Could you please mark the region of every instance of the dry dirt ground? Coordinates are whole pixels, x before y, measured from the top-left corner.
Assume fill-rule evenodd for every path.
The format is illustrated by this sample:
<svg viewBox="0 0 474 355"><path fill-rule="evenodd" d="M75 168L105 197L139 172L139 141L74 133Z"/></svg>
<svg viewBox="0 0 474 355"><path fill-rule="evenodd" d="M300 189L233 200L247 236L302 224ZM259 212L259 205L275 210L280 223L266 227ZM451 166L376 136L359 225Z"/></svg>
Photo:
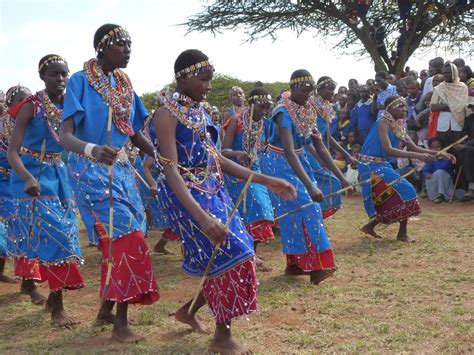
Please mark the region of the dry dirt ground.
<svg viewBox="0 0 474 355"><path fill-rule="evenodd" d="M318 286L312 286L306 276L290 277L283 275L285 260L281 252L279 239L260 247L259 252L274 271L259 274L259 313L233 322L235 333L256 353L474 353L474 260L473 256L474 236L474 202L435 205L423 199L424 214L409 221L410 234L418 240L413 245L395 242L396 226L380 227L378 231L385 237L376 241L358 231L367 220L360 198L345 198L344 208L326 222L332 242L338 267L335 276ZM96 249L87 247L85 231L81 231L85 260L82 270L88 285L84 289L65 293L66 309L82 323L72 329L59 329L52 326L47 313L41 307L31 304L28 297L19 293L19 285L0 284L0 353L184 353L206 353L212 336L192 333L188 327L175 321L170 314L193 295L199 280L184 275L180 270L181 259L178 243L169 243L176 256L152 255L160 286L161 300L152 306L133 306L130 311L135 330L146 337L145 341L132 345L122 345L110 340L111 326L96 327L92 324L99 304L98 294L100 254ZM199 315L210 328L213 324L208 308L203 308ZM158 239L158 234L152 234L148 241L151 248ZM7 261L7 275L12 273L12 263ZM43 284L39 288L43 294L47 294L47 287Z"/></svg>

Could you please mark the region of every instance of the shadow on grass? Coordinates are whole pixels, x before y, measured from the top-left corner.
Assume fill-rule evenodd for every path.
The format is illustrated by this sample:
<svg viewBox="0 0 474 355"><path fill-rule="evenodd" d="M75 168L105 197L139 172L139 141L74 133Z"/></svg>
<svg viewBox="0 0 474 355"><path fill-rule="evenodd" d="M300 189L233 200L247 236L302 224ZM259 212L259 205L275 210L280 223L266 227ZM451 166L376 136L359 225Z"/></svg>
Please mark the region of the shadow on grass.
<svg viewBox="0 0 474 355"><path fill-rule="evenodd" d="M348 244L341 247L336 247L335 250L336 256L337 254L354 255L369 254L377 252L390 252L398 250L401 246L410 245L409 243L405 243L398 241L394 238L386 237L380 238L362 237L354 240L354 243Z"/></svg>

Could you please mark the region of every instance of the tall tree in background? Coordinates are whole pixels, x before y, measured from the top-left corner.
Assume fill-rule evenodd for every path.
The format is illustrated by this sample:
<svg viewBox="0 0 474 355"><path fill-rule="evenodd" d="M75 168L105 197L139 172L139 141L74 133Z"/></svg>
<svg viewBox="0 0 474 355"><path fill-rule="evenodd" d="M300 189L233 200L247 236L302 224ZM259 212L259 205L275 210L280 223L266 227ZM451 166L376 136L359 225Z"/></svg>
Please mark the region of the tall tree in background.
<svg viewBox="0 0 474 355"><path fill-rule="evenodd" d="M307 31L313 32L324 38L335 38L334 48L342 53L361 56L368 54L374 62L375 71L388 70L398 75L402 72L410 56L417 50L437 48L472 55L473 51L472 41L474 34L474 0L421 1L417 0L352 0L319 1L311 0L249 0L215 0L212 4L203 8L202 12L190 17L187 24L189 31L210 31L215 34L227 30L237 30L244 29L250 41L265 37L276 39L278 30L289 29L299 35ZM392 49L391 55L387 53L387 48Z"/></svg>

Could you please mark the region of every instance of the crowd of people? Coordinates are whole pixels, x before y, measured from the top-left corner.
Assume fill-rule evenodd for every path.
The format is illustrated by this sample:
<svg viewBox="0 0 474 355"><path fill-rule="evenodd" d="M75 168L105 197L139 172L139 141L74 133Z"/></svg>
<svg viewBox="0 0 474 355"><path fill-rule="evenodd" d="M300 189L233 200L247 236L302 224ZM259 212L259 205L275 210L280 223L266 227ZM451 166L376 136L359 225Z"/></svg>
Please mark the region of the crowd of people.
<svg viewBox="0 0 474 355"><path fill-rule="evenodd" d="M98 246L102 254L100 295L101 301L96 322L113 324L112 337L121 342L133 342L143 339L132 330L127 318L129 303L153 304L160 298L145 234L153 228L162 230L162 238L152 250L167 255L166 243L179 240L183 250L183 272L204 279L196 297L179 308L174 317L197 331L206 330L195 314L207 303L216 322L211 352L242 353L246 348L231 335L231 320L257 310L257 273L270 270L257 253L258 245L274 238L274 229L278 227L286 262L285 275L308 275L311 283L317 286L336 271L335 256L323 221L342 207L342 191L360 192L369 221L361 231L377 238L376 225L399 223L398 240L409 243L408 219L422 211L413 181L432 201L450 200L454 192L453 177L467 199L472 191L473 117L469 100L473 95L472 71L460 60L445 63L440 57L430 61L429 74L420 79L413 70L400 79L381 71L363 85L351 78L347 88L338 86L328 75L315 80L308 70L294 70L287 90L275 100L262 84L248 93L235 86L229 93L232 104L221 117L206 101L215 69L207 56L199 50L186 50L178 56L173 67L177 85L173 91L162 90L157 94L158 106L150 116L134 90L130 79L122 70L130 60L131 38L122 26L107 24L98 29L93 39L96 57L86 61L82 69L70 76L67 61L59 55L46 55L39 61L38 72L46 88L33 94L20 84L7 90L2 111L0 159L1 190L0 281L13 281L3 272L7 256L13 258L15 276L21 279L21 290L36 304L45 304L53 322L62 327L76 323L64 309L63 290L78 290L86 285L79 267L83 262L79 240L78 217L85 225L90 245ZM455 146L450 154L442 148L459 140L465 130L469 140ZM46 299L38 290L35 283L48 281L50 292ZM418 172L423 178L419 184L413 178ZM62 160L63 151L68 151L67 162ZM414 165L416 169L400 172Z"/></svg>

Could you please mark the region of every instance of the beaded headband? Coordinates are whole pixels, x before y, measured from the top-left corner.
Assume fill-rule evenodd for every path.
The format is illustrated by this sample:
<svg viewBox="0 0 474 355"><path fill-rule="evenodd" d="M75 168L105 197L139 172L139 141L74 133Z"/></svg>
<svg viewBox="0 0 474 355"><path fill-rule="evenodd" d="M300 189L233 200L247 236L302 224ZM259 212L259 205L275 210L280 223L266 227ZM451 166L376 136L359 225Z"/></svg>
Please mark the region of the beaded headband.
<svg viewBox="0 0 474 355"><path fill-rule="evenodd" d="M195 76L205 71L214 71L214 68L212 64L209 60L206 60L199 62L183 69L175 73L176 80L182 76L190 77Z"/></svg>
<svg viewBox="0 0 474 355"><path fill-rule="evenodd" d="M97 54L115 43L120 41L131 40L130 36L127 30L122 27L119 26L111 30L101 38L95 49Z"/></svg>
<svg viewBox="0 0 474 355"><path fill-rule="evenodd" d="M331 85L337 86L337 84L333 79L329 78L325 78L325 79L321 81L321 82L317 84L317 89L318 89L330 86Z"/></svg>
<svg viewBox="0 0 474 355"><path fill-rule="evenodd" d="M269 94L262 94L258 95L254 95L249 97L248 99L249 103L258 104L263 104L272 103L272 96Z"/></svg>
<svg viewBox="0 0 474 355"><path fill-rule="evenodd" d="M15 86L14 86L7 90L6 94L5 95L5 101L7 105L10 105L14 98L16 94L17 94L22 91L29 91L29 89L19 84Z"/></svg>
<svg viewBox="0 0 474 355"><path fill-rule="evenodd" d="M308 76L304 76L295 78L290 80L290 86L309 86L314 85L314 80L312 76L310 75Z"/></svg>
<svg viewBox="0 0 474 355"><path fill-rule="evenodd" d="M237 86L233 86L229 91L229 94L232 95L237 92L239 91L243 92L243 89L241 87Z"/></svg>
<svg viewBox="0 0 474 355"><path fill-rule="evenodd" d="M65 59L63 57L54 55L56 56L51 56L47 58L42 62L40 63L38 68L38 72L41 72L44 67L47 66L52 63L61 63L67 65L67 63Z"/></svg>
<svg viewBox="0 0 474 355"><path fill-rule="evenodd" d="M389 110L387 109L398 107L403 105L405 106L406 104L405 99L402 97L398 97L398 98L394 100L394 101L387 105L386 109Z"/></svg>

